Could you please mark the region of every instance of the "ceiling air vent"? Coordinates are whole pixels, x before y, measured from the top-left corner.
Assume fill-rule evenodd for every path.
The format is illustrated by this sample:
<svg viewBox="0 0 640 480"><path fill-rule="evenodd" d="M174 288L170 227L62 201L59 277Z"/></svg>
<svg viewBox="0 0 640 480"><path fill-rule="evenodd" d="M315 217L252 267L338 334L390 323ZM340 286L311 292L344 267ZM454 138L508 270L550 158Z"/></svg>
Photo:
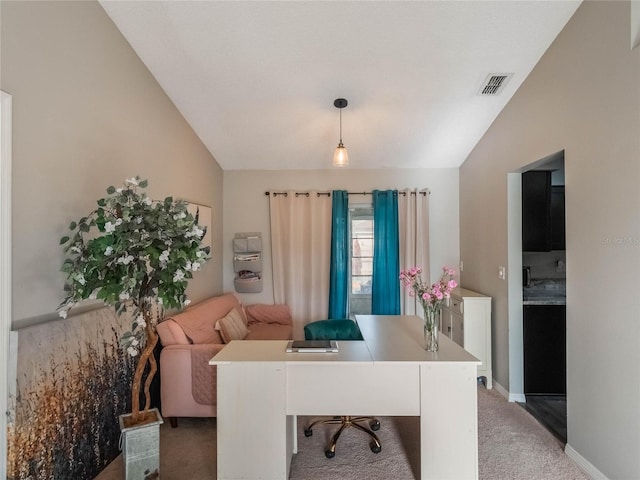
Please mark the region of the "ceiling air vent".
<svg viewBox="0 0 640 480"><path fill-rule="evenodd" d="M513 75L513 73L494 73L487 76L482 86L479 91L479 95L484 96L495 96L500 94L510 79Z"/></svg>

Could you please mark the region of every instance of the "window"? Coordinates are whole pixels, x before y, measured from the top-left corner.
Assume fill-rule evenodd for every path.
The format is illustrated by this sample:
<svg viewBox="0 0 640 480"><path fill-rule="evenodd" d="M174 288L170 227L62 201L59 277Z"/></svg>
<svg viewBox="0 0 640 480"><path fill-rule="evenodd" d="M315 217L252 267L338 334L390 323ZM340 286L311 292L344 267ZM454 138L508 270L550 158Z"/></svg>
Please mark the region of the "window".
<svg viewBox="0 0 640 480"><path fill-rule="evenodd" d="M351 244L350 253L349 304L348 308L350 316L357 314L371 314L371 295L373 260L374 231L373 226L373 210L370 204L349 208L349 220Z"/></svg>

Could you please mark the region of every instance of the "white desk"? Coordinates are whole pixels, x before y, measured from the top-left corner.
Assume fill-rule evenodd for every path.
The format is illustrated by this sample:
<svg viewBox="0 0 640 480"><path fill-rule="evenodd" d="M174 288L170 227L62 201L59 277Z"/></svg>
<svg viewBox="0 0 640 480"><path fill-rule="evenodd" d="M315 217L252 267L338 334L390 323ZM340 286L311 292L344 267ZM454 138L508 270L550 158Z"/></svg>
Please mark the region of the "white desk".
<svg viewBox="0 0 640 480"><path fill-rule="evenodd" d="M476 368L480 361L447 338L441 338L439 353L428 353L423 348L422 320L415 316L356 316L365 341L339 341L339 353L285 353L286 341L233 341L209 362L218 367L217 380L217 454L218 480L275 480L288 478L291 458L296 449L295 415L349 415L420 416L421 480L478 479Z"/></svg>

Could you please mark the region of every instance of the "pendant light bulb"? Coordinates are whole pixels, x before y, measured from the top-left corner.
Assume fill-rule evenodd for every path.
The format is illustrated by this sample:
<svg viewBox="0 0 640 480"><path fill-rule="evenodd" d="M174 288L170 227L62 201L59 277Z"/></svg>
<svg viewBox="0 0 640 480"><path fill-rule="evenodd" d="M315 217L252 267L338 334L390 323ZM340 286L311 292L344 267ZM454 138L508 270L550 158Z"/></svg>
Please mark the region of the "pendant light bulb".
<svg viewBox="0 0 640 480"><path fill-rule="evenodd" d="M340 99L342 98L334 100L334 106L339 109L340 115L340 138L339 143L334 153L333 160L333 165L335 166L342 167L348 165L348 154L347 150L342 141L342 118L341 116L342 108L346 107L348 103L346 99Z"/></svg>
<svg viewBox="0 0 640 480"><path fill-rule="evenodd" d="M341 141L337 147L334 153L333 160L333 165L341 167L348 165L348 153L346 148Z"/></svg>

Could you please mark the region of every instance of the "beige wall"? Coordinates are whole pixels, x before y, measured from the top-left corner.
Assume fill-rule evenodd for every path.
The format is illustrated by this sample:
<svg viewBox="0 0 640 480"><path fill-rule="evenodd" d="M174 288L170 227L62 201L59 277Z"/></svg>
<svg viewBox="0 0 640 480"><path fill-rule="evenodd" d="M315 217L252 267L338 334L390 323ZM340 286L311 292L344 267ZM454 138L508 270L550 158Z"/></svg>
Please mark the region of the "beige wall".
<svg viewBox="0 0 640 480"><path fill-rule="evenodd" d="M221 169L102 9L97 2L13 2L1 1L1 89L13 95L13 323L36 317L49 318L63 297L62 250L57 244L68 224L89 212L109 184L119 186L125 178L138 175L149 180L149 194L156 199L170 195L213 207L214 258L192 282L188 293L196 300L221 291L222 173Z"/></svg>
<svg viewBox="0 0 640 480"><path fill-rule="evenodd" d="M463 284L493 296L493 348L494 374L499 383L509 388L509 359L507 283L496 279L496 265L507 265L507 174L560 150L565 150L566 217L568 410L568 450L577 454L610 479L640 478L640 461L634 452L640 451L640 318L640 84L640 48L630 49L630 2L587 2L583 3L528 78L462 166L460 173L461 258L464 262Z"/></svg>
<svg viewBox="0 0 640 480"><path fill-rule="evenodd" d="M224 172L224 207L225 211L224 228L224 286L226 291L233 291L233 280L235 276L232 264L232 239L236 232L262 232L264 244L265 261L264 290L259 294L241 294L246 303L273 303L273 288L271 272L269 213L269 200L264 191L281 191L289 189L299 191L311 190L328 191L335 189L343 189L353 192L369 191L376 189L426 188L430 190L431 271L432 278L438 278L443 265L457 266L459 254L458 193L458 169L393 169L359 170L346 168L322 170L252 171L238 170Z"/></svg>

